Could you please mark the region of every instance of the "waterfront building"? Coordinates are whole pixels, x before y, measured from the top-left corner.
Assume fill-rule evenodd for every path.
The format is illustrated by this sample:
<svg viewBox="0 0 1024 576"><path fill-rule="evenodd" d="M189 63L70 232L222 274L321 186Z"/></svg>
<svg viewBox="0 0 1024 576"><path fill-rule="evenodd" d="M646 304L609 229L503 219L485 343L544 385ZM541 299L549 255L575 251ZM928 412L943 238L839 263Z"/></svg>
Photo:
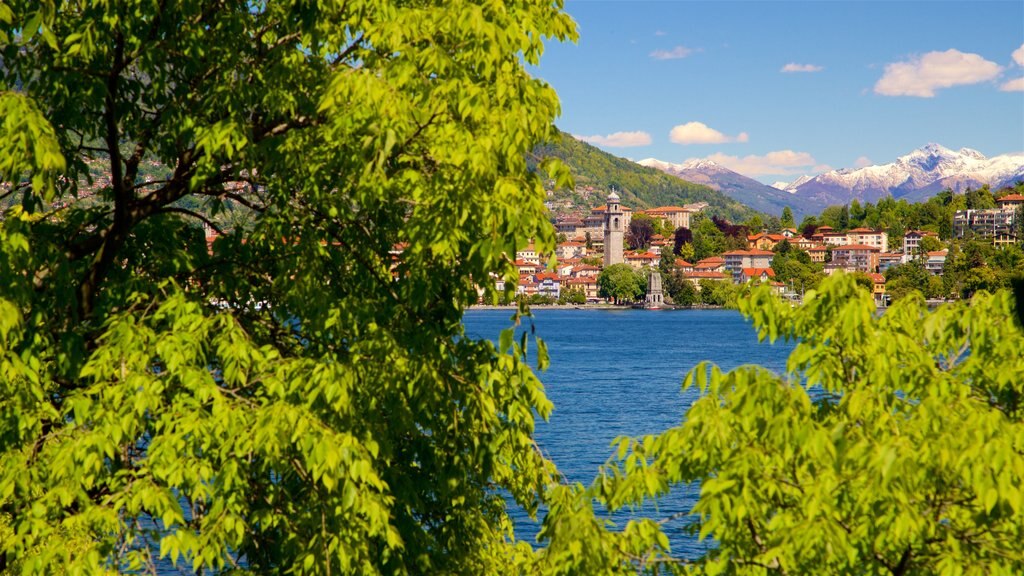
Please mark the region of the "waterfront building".
<svg viewBox="0 0 1024 576"><path fill-rule="evenodd" d="M628 225L625 215L619 205L619 196L613 191L608 195L606 209L604 213L604 266L606 267L623 262L623 249L624 231Z"/></svg>

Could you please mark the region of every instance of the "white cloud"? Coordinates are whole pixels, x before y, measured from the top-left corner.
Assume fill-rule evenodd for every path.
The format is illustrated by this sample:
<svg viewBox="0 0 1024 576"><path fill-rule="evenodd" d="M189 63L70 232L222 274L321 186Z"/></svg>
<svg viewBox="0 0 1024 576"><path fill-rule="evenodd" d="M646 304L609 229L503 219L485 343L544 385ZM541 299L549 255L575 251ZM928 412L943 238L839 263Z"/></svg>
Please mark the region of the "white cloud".
<svg viewBox="0 0 1024 576"><path fill-rule="evenodd" d="M794 175L801 174L811 171L827 171L830 167L818 164L811 154L804 152L797 152L790 150L781 150L768 153L762 156L752 155L741 157L715 153L705 158L741 174L751 177L770 175Z"/></svg>
<svg viewBox="0 0 1024 576"><path fill-rule="evenodd" d="M737 142L744 143L749 141L749 136L746 132L742 132L735 136L728 136L700 122L689 122L689 123L678 125L672 128L669 135L670 140L675 143L682 144L715 144L733 142Z"/></svg>
<svg viewBox="0 0 1024 576"><path fill-rule="evenodd" d="M610 147L631 147L649 145L652 141L650 134L643 131L624 131L610 134L604 136L600 135L586 136L574 135L575 138L592 144Z"/></svg>
<svg viewBox="0 0 1024 576"><path fill-rule="evenodd" d="M1012 53L1012 57L1014 61L1020 66L1024 66L1024 44L1022 44L1021 47L1016 50Z"/></svg>
<svg viewBox="0 0 1024 576"><path fill-rule="evenodd" d="M998 64L986 60L979 55L950 49L944 52L933 51L920 56L911 57L909 61L886 64L883 76L879 79L874 88L875 93L890 96L899 96L934 97L936 89L978 83L991 80L998 76L1002 69Z"/></svg>
<svg viewBox="0 0 1024 576"><path fill-rule="evenodd" d="M871 159L866 156L860 156L855 160L854 165L857 168L862 168L873 165L875 163Z"/></svg>
<svg viewBox="0 0 1024 576"><path fill-rule="evenodd" d="M662 30L658 30L653 34L656 36L664 36L668 34L664 31Z"/></svg>
<svg viewBox="0 0 1024 576"><path fill-rule="evenodd" d="M1000 90L1006 92L1011 92L1024 91L1024 77L1014 79L1006 82L1000 86Z"/></svg>
<svg viewBox="0 0 1024 576"><path fill-rule="evenodd" d="M694 50L681 45L679 45L670 50L658 49L651 52L649 56L657 60L667 60L684 58L694 52Z"/></svg>
<svg viewBox="0 0 1024 576"><path fill-rule="evenodd" d="M782 67L781 72L786 73L806 73L819 72L823 70L822 66L810 64L800 64L791 62Z"/></svg>

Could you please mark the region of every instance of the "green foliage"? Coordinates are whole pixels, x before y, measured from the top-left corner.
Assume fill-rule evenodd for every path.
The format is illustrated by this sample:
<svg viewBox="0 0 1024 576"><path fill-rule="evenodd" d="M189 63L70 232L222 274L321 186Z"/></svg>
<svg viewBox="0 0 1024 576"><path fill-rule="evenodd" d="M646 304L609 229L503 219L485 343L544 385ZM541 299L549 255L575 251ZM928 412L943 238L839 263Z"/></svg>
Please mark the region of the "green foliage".
<svg viewBox="0 0 1024 576"><path fill-rule="evenodd" d="M422 574L500 573L535 561L528 546L513 543L502 492L533 513L559 477L531 440L535 420L552 409L525 358L529 341L505 332L497 345L464 337L461 312L483 293L491 301L496 276L513 283L517 275L507 256L531 239L546 252L554 247L540 180L524 159L541 140L559 137L552 124L560 106L553 91L523 69L538 62L545 38L574 38L574 25L557 3L520 0L434 4L360 0L345 2L55 2L0 2L0 34L5 83L18 81L18 92L0 92L0 176L22 193L0 226L0 462L0 563L35 574L149 571L159 556L190 572ZM217 215L231 201L252 215L207 248L198 211ZM101 181L96 197L78 199L78 181ZM555 161L541 167L564 187L568 173ZM152 182L144 172L151 162L168 172Z"/></svg>
<svg viewBox="0 0 1024 576"><path fill-rule="evenodd" d="M575 304L577 305L586 304L586 297L583 289L562 289L559 296L558 301L559 304Z"/></svg>
<svg viewBox="0 0 1024 576"><path fill-rule="evenodd" d="M597 279L599 295L605 298L611 298L618 302L633 302L642 298L646 291L646 282L643 274L627 264L614 264L603 269Z"/></svg>
<svg viewBox="0 0 1024 576"><path fill-rule="evenodd" d="M727 242L725 234L714 224L711 219L703 218L692 231L692 243L694 251L693 258L699 260L712 256L721 254L726 250Z"/></svg>
<svg viewBox="0 0 1024 576"><path fill-rule="evenodd" d="M794 228L795 226L794 217L792 211L789 206L784 207L781 215L780 222L781 227L786 228Z"/></svg>
<svg viewBox="0 0 1024 576"><path fill-rule="evenodd" d="M636 209L651 208L667 205L680 205L685 203L706 202L710 205L705 211L738 221L747 219L756 212L709 187L688 182L655 169L642 166L632 161L609 154L562 132L560 138L539 146L535 150L531 162L539 163L542 159L557 158L569 167L577 184L589 184L601 190L615 189L624 205ZM603 204L605 199L602 194L591 195L591 207Z"/></svg>
<svg viewBox="0 0 1024 576"><path fill-rule="evenodd" d="M692 282L684 277L681 271L677 270L664 278L664 289L675 305L688 306L698 303L700 296Z"/></svg>
<svg viewBox="0 0 1024 576"><path fill-rule="evenodd" d="M1010 294L978 294L974 300L929 311L920 297L905 298L877 316L871 297L847 274L831 276L795 310L761 287L739 303L763 339L785 338L797 342L783 375L746 365L727 373L703 363L690 372L683 386L701 393L680 425L654 437L616 440L618 450L588 491L610 510L618 510L689 485L700 485L700 498L687 512L683 527L669 519L657 524L657 531L688 529L698 533L709 550L689 564L676 560L656 545L648 547L644 572L714 574L1011 574L1024 572L1024 457L1021 450L1024 439L1024 333L1014 325Z"/></svg>

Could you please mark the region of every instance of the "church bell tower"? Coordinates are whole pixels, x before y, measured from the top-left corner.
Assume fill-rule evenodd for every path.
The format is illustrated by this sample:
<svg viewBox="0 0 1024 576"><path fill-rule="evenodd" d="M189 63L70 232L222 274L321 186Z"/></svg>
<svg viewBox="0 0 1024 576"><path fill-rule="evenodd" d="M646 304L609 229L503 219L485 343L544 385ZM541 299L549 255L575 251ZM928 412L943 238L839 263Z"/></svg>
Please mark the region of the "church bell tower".
<svg viewBox="0 0 1024 576"><path fill-rule="evenodd" d="M607 196L607 204L604 221L604 267L616 264L623 263L624 216L619 203L619 196L613 191Z"/></svg>

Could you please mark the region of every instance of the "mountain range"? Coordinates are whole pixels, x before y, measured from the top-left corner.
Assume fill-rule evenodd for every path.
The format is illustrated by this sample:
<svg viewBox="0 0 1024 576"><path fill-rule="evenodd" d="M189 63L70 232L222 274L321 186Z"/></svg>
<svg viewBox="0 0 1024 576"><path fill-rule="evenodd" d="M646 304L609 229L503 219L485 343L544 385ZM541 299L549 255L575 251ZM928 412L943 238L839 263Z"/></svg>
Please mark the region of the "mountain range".
<svg viewBox="0 0 1024 576"><path fill-rule="evenodd" d="M652 158L637 161L640 165L657 169L687 181L705 185L718 191L730 198L763 213L780 215L784 207L790 206L797 219L805 214L804 210L799 209L792 194L761 183L751 178L744 176L710 160L702 159L690 160L681 164L674 164Z"/></svg>
<svg viewBox="0 0 1024 576"><path fill-rule="evenodd" d="M738 201L761 211L778 215L788 204L796 217L818 213L827 206L847 204L854 199L864 202L876 202L886 196L913 202L922 201L947 188L962 193L968 188L977 188L987 183L994 190L1024 180L1024 153L1005 154L988 158L976 150L965 148L955 151L934 143L930 143L890 163L859 168L834 170L813 177L804 176L790 183L780 182L768 186L739 174L709 160L692 160L679 165L652 159L640 160L639 164L658 169L686 180L707 185Z"/></svg>
<svg viewBox="0 0 1024 576"><path fill-rule="evenodd" d="M737 222L745 220L756 214L756 209L730 198L715 188L703 184L674 177L656 169L641 166L634 162L608 153L562 132L557 139L537 147L527 158L528 165L535 170L543 158L553 157L560 159L570 170L578 186L592 186L601 190L615 190L619 195L623 205L635 209L703 202L708 204L706 212ZM606 201L604 195L590 195L584 208L591 208Z"/></svg>

